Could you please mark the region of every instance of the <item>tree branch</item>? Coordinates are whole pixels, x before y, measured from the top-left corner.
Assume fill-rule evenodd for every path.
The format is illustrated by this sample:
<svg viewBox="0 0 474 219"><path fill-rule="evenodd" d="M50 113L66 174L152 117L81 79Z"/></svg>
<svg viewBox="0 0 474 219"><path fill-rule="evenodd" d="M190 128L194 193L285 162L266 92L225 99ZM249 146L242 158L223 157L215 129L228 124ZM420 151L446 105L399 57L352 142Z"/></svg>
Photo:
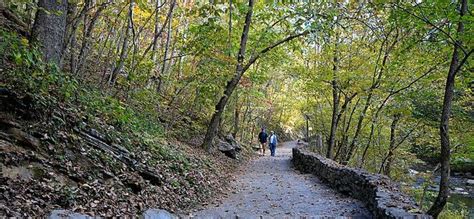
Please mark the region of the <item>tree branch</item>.
<svg viewBox="0 0 474 219"><path fill-rule="evenodd" d="M397 94L409 88L414 84L432 72L437 69L438 66L441 63L437 63L439 64L434 66L427 71L423 74L412 81L407 85L394 91L390 91L389 95L386 97L378 108L375 115L375 118L377 118L380 112L390 98L396 94Z"/></svg>
<svg viewBox="0 0 474 219"><path fill-rule="evenodd" d="M451 43L459 47L463 52L466 56L468 54L466 50L462 47L457 40L456 40L448 33L441 28L436 25L426 18L425 17L421 17L415 14L409 10L397 4L395 6L401 9L408 14L422 21L431 26L442 33L447 37L450 39Z"/></svg>
<svg viewBox="0 0 474 219"><path fill-rule="evenodd" d="M24 22L10 10L7 8L3 6L0 6L0 13L6 18L13 23L18 26L18 28L14 28L21 34L26 37L29 37L28 26L25 22Z"/></svg>
<svg viewBox="0 0 474 219"><path fill-rule="evenodd" d="M265 48L255 55L251 57L247 64L243 67L243 69L242 73L246 72L251 65L259 58L264 54L268 52L282 44L286 42L288 42L294 39L299 37L304 36L312 32L312 31L307 30L303 32L298 34L291 35L279 41L278 41L271 45Z"/></svg>
<svg viewBox="0 0 474 219"><path fill-rule="evenodd" d="M455 73L459 72L459 71L461 68L465 63L469 57L474 51L474 49L471 49L465 56L461 62L459 64L455 71Z"/></svg>
<svg viewBox="0 0 474 219"><path fill-rule="evenodd" d="M161 5L159 5L156 7L155 8L151 14L147 18L142 26L138 28L139 30L137 34L139 36L145 28L145 27L149 22L153 16L157 13L158 13L158 10L164 6L167 2L168 1L164 1Z"/></svg>
<svg viewBox="0 0 474 219"><path fill-rule="evenodd" d="M174 0L170 3L170 7L164 22L159 31L156 33L154 35L152 43L150 43L143 53L138 61L133 67L131 72L134 72L139 65L144 59L153 46L157 40L160 35L162 34L167 23L168 23L174 8L176 4L176 0Z"/></svg>
<svg viewBox="0 0 474 219"><path fill-rule="evenodd" d="M419 120L412 129L410 129L408 133L405 135L403 137L395 146L393 149L394 150L398 148L414 131L418 128L420 123L421 123L421 120Z"/></svg>

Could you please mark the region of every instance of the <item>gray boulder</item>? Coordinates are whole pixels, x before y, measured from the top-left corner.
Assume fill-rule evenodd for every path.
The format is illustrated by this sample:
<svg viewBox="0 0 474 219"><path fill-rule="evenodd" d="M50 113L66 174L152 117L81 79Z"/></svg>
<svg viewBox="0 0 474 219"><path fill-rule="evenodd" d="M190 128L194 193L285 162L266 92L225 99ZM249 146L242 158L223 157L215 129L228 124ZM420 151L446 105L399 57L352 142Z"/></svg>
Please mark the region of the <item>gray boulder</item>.
<svg viewBox="0 0 474 219"><path fill-rule="evenodd" d="M238 143L231 134L228 134L225 138L226 141L232 145L232 147L234 147L237 152L241 151L242 149L242 148L241 144Z"/></svg>
<svg viewBox="0 0 474 219"><path fill-rule="evenodd" d="M242 146L235 140L231 134L228 135L223 138L225 139L217 139L217 144L219 151L223 152L226 156L231 157L229 158L237 159L237 153L241 151L242 150Z"/></svg>
<svg viewBox="0 0 474 219"><path fill-rule="evenodd" d="M236 159L237 156L235 148L229 143L220 139L218 141L218 149L227 156L231 158Z"/></svg>

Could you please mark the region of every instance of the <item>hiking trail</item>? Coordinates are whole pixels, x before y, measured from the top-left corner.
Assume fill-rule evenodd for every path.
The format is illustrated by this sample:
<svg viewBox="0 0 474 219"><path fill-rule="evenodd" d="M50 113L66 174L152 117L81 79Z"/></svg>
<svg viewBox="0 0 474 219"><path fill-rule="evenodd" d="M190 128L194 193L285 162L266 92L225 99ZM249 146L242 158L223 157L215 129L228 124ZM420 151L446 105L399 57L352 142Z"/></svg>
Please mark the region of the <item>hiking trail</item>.
<svg viewBox="0 0 474 219"><path fill-rule="evenodd" d="M296 146L296 141L281 143L277 148L275 157L270 157L268 149L266 155L257 159L242 167L240 176L236 177L234 182L231 182L232 190L219 200L215 201L213 205L202 206L188 215L192 217L204 218L226 218L291 217L313 217L317 216L322 217L332 217L336 216L339 218L349 217L354 218L372 218L371 214L366 208L363 203L350 197L338 193L322 183L319 179L311 174L302 174L295 170L292 166L291 160L292 156L292 148Z"/></svg>

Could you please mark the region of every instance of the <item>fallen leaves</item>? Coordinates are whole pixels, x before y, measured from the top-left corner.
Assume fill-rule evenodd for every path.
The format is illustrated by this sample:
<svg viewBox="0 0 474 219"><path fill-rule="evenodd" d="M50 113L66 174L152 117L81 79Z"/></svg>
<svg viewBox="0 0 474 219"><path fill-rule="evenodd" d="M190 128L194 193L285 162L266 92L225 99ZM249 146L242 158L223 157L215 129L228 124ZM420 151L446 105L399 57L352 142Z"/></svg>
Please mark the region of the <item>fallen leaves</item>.
<svg viewBox="0 0 474 219"><path fill-rule="evenodd" d="M54 209L67 209L80 213L103 217L133 215L137 215L150 208L160 208L175 212L188 209L216 194L226 190L227 179L236 166L237 162L221 156L211 157L203 151L181 144L178 149L188 152L182 154L180 159L166 159L145 147L137 148L129 153L138 158L140 165L147 167L149 171L163 181L162 185L154 185L135 170L114 157L83 142L82 137L63 129L56 138L59 144L41 144L45 147L34 152L14 143L6 144L9 148L4 147L0 148L0 159L2 165L25 168L29 171L38 172L34 177L23 178L14 176L0 176L0 215L18 217L45 217Z"/></svg>

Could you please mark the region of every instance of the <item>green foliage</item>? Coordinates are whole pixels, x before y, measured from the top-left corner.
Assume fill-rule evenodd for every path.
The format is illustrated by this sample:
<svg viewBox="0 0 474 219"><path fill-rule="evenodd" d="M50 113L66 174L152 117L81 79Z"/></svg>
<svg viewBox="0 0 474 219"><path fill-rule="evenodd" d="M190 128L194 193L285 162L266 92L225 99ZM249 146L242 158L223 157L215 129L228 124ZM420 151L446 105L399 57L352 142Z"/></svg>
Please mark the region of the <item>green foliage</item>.
<svg viewBox="0 0 474 219"><path fill-rule="evenodd" d="M148 95L146 90L137 93L131 97L133 101L127 103L109 94L101 92L97 87L91 86L84 83L80 83L70 75L59 70L57 66L44 63L39 52L34 46L30 45L27 40L19 37L13 33L5 31L0 31L0 50L4 54L4 58L16 65L13 68L5 70L5 85L10 89L22 92L27 95L31 96L39 106L43 108L53 107L60 103L73 104L77 104L84 109L84 113L92 122L94 117L101 117L105 122L118 127L123 132L108 132L111 137L118 137L127 139L132 138L139 139L141 144L152 145L156 144L163 136L163 129L158 121L158 115L152 104L156 102L153 95ZM130 143L124 142L127 147L134 146ZM130 136L123 136L123 133L130 133Z"/></svg>
<svg viewBox="0 0 474 219"><path fill-rule="evenodd" d="M70 75L63 73L56 65L45 63L41 60L41 55L34 45L30 45L27 39L18 37L15 33L0 30L0 51L3 55L3 59L14 64L14 68L5 70L5 77L10 82L6 84L10 89L19 90L32 97L40 103L46 106L57 103L59 101L69 101L73 99L76 94L78 83Z"/></svg>
<svg viewBox="0 0 474 219"><path fill-rule="evenodd" d="M468 207L461 202L452 197L448 201L448 202L443 211L438 218L447 219L457 218L461 219L469 217L469 211ZM422 209L428 209L436 198L438 192L430 191L424 191L424 187L429 186L426 182L421 188L417 189L408 189L408 191L415 199L416 203L423 203Z"/></svg>
<svg viewBox="0 0 474 219"><path fill-rule="evenodd" d="M92 127L110 127L105 130L100 130L109 139L121 139L121 144L131 150L135 150L139 147L146 147L154 156L148 165L163 165L168 167L170 171L186 176L188 172L200 165L204 165L209 167L210 163L196 163L196 160L191 161L188 155L171 145L165 144L163 127L158 120L159 114L156 108L159 104L159 96L150 89L138 89L130 93L127 101L116 97L106 92L101 91L98 87L89 84L78 82L68 75L60 71L54 66L44 64L37 50L27 45L26 41L13 34L3 31L1 45L2 51L10 51L5 53L6 57L14 61L15 67L7 71L8 77L4 79L9 88L29 94L40 100L38 103L53 101L54 103L71 104L71 107L79 107L84 118ZM118 168L120 164L106 154L98 153L97 156L111 165ZM180 187L180 181L172 181L173 187ZM104 122L109 125L104 126ZM47 107L56 107L51 105Z"/></svg>
<svg viewBox="0 0 474 219"><path fill-rule="evenodd" d="M456 172L469 172L473 173L474 171L474 144L473 140L474 138L472 135L465 144L461 144L454 152L452 156L451 165L452 163L451 171Z"/></svg>

